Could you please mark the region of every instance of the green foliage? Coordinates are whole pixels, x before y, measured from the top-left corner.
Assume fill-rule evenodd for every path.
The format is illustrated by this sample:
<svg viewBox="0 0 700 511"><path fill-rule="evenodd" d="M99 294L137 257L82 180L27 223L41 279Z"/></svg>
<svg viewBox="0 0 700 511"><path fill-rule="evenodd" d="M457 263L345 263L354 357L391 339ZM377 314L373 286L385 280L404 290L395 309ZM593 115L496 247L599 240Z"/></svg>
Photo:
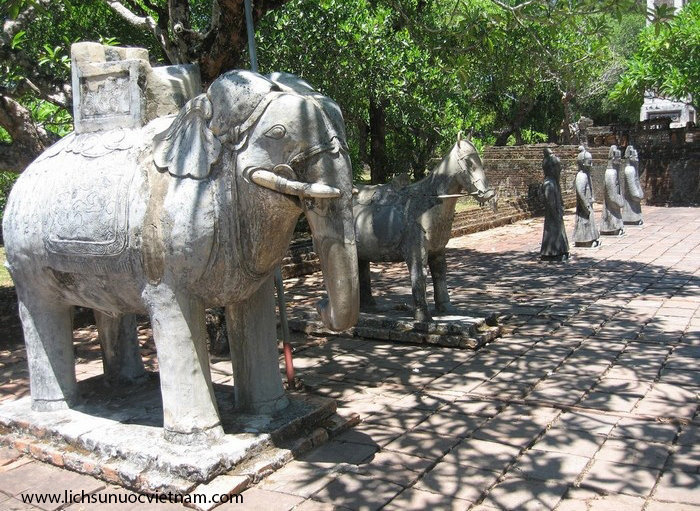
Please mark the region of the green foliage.
<svg viewBox="0 0 700 511"><path fill-rule="evenodd" d="M44 51L38 61L39 66L43 66L48 68L47 72L59 76L67 76L70 72L70 57L67 52L70 47L70 43L67 41L65 46L58 46L52 47L48 44L44 44L43 47Z"/></svg>
<svg viewBox="0 0 700 511"><path fill-rule="evenodd" d="M339 103L345 116L355 173L362 174L370 160L372 112L382 111L386 131L385 148L388 174L408 171L420 176L431 158L445 154L459 131L473 130L477 144L555 141L562 125L586 114L599 124L634 119L637 107L629 101L612 100L608 93L627 65L629 70L647 67L646 58L628 60L638 49L638 33L643 29L646 3L640 0L518 0L466 0L445 2L434 0L289 0L283 8L270 11L258 25L256 32L261 72L288 71L300 75ZM154 60L162 59L162 50L149 34L126 23L100 0L64 0L47 10L41 10L35 21L14 36L11 45L37 63L37 69L63 80L69 81L69 45L76 40L99 40L104 43L148 47ZM55 133L64 134L69 128L69 114L29 96L21 101L32 110L34 117ZM678 31L677 18L670 19L668 9L660 8L645 14L656 21L654 27L644 31L646 38L662 37L666 32ZM211 16L211 0L190 0L192 28L200 31L208 26ZM0 86L10 90L24 79L22 69L0 61ZM11 17L34 0L5 0L0 7L3 17ZM156 17L151 6L166 6L167 0L131 0L131 4ZM697 23L682 30L689 41L698 41ZM685 68L692 68L698 57L686 48ZM642 86L626 77L628 88L641 97ZM679 73L670 73L670 80L680 82ZM697 8L697 0L685 9Z"/></svg>
<svg viewBox="0 0 700 511"><path fill-rule="evenodd" d="M466 130L478 124L478 113L470 107L469 97L462 88L455 69L446 65L441 52L436 50L441 34L428 31L414 31L401 13L389 6L365 0L327 0L319 3L311 0L292 0L283 9L269 13L258 28L258 46L259 60L263 71L284 70L300 75L322 91L339 102L346 117L352 156L356 173L362 172L362 163L368 161L368 139L370 103L383 106L387 124L386 147L389 174L411 171L418 174L424 170L427 162L435 153L445 152L454 141L459 130ZM421 13L412 11L410 17L432 26L436 21L433 12Z"/></svg>
<svg viewBox="0 0 700 511"><path fill-rule="evenodd" d="M4 18L15 19L24 8L35 5L37 4L32 0L4 0L3 4L0 7L0 15Z"/></svg>
<svg viewBox="0 0 700 511"><path fill-rule="evenodd" d="M0 223L1 225L3 213L6 205L7 199L11 189L19 175L15 173L10 172L0 171Z"/></svg>
<svg viewBox="0 0 700 511"><path fill-rule="evenodd" d="M30 109L33 118L36 122L44 127L48 131L62 137L70 133L73 129L72 115L67 110L57 106L47 101L36 99L27 99L25 105Z"/></svg>
<svg viewBox="0 0 700 511"><path fill-rule="evenodd" d="M641 104L645 91L652 91L659 95L685 100L690 97L697 107L700 96L700 1L694 0L688 4L673 18L669 21L649 26L641 33L639 50L627 61L627 68L610 95L613 100L626 103L638 108Z"/></svg>
<svg viewBox="0 0 700 511"><path fill-rule="evenodd" d="M625 69L627 60L637 51L639 44L639 36L645 25L645 18L640 12L624 15L614 26L611 32L609 42L609 55L597 75L590 80L585 89L583 95L578 104L579 113L593 119L599 125L619 123L631 124L638 120L639 112L639 105L621 101L615 101L610 98L610 92L615 86Z"/></svg>
<svg viewBox="0 0 700 511"><path fill-rule="evenodd" d="M269 13L257 29L259 61L264 71L284 70L298 74L339 102L345 114L353 160L358 175L369 162L370 104L382 105L386 116L386 149L388 174L410 171L419 176L429 159L448 151L458 131L474 130L476 139L482 143L521 143L556 140L564 118L573 123L581 114L603 122L633 119L637 112L609 101L606 94L620 76L625 59L636 49L637 34L644 25L644 5L637 0L590 0L506 2L513 10L491 0L468 0L457 2L406 0L292 0L283 9Z"/></svg>
<svg viewBox="0 0 700 511"><path fill-rule="evenodd" d="M28 60L36 62L40 71L66 82L70 80L70 45L77 41L104 41L104 44L114 44L121 40L132 46L148 47L153 58L162 59L162 51L150 35L130 25L117 15L102 0L63 0L50 9L39 9L37 15L27 27L15 35L11 43L11 49L21 50ZM7 62L0 62L0 86L11 90L24 79L24 70L18 66ZM33 2L29 0L12 0L2 7L2 14L11 18L20 9Z"/></svg>

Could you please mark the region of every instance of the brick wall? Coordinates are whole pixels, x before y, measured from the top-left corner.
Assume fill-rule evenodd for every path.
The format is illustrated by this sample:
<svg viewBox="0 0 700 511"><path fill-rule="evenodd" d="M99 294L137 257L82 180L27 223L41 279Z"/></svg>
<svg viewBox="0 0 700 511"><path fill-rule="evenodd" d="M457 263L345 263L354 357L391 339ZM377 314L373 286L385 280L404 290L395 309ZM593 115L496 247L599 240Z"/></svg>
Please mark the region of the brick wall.
<svg viewBox="0 0 700 511"><path fill-rule="evenodd" d="M607 146L615 143L623 149L630 143L638 150L640 162L640 179L644 188L646 203L657 205L700 205L700 127L670 128L668 120L645 121L634 126L607 126L588 128L587 139L590 146Z"/></svg>
<svg viewBox="0 0 700 511"><path fill-rule="evenodd" d="M542 170L543 150L549 147L562 162L561 184L562 192L565 203L574 205L573 181L577 171L576 158L578 153L577 146L558 146L554 144L537 144L522 146L494 146L485 148L482 158L487 177L491 186L497 189L499 201L517 201L520 209L527 209L534 212L541 210L542 206L540 202L538 190L544 178Z"/></svg>

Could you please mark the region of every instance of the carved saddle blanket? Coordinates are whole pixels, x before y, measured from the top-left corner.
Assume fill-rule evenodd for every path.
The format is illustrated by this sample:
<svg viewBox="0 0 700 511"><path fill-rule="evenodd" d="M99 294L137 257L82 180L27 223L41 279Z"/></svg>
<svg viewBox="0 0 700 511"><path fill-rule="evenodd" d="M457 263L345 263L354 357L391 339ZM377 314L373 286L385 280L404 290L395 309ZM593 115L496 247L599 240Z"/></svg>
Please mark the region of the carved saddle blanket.
<svg viewBox="0 0 700 511"><path fill-rule="evenodd" d="M105 132L69 135L53 146L41 157L42 165L52 168L46 177L52 181L47 213L42 219L45 249L51 254L81 258L80 256L97 257L115 257L123 253L127 245L129 190L135 167L132 151L138 138L138 130L120 130Z"/></svg>

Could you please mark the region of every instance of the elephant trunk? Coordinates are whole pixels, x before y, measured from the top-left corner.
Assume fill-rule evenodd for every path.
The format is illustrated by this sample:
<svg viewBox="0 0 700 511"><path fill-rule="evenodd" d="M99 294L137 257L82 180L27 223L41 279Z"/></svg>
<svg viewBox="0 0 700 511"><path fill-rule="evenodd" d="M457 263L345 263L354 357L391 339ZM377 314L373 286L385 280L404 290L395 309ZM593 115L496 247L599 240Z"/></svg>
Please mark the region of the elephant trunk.
<svg viewBox="0 0 700 511"><path fill-rule="evenodd" d="M334 182L326 184L338 187L342 192L342 197L336 198L306 200L305 211L312 233L315 251L320 261L328 297L321 300L317 307L324 325L334 331L344 330L356 324L359 316L359 277L351 202L351 183L349 158L342 152L325 155L317 164L326 166L321 175L328 176L335 176ZM334 169L329 171L328 164Z"/></svg>

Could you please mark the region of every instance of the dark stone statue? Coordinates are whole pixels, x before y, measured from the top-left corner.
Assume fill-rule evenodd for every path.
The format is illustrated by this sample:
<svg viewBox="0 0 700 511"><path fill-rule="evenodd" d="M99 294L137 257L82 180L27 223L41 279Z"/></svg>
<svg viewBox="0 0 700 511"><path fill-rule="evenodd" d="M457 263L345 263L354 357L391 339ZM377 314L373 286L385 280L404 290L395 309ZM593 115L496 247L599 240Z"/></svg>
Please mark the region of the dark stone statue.
<svg viewBox="0 0 700 511"><path fill-rule="evenodd" d="M603 207L601 227L601 234L610 235L622 235L624 232L621 207L623 207L624 199L621 193L619 176L620 172L621 158L621 152L615 144L610 147L609 156L608 167L605 172L604 181L605 198Z"/></svg>
<svg viewBox="0 0 700 511"><path fill-rule="evenodd" d="M622 209L622 218L624 224L639 225L643 224L641 209L641 201L644 197L644 192L641 185L638 172L638 154L635 148L630 144L625 152L626 165L622 174L622 187L624 202Z"/></svg>
<svg viewBox="0 0 700 511"><path fill-rule="evenodd" d="M579 146L580 151L577 160L579 170L575 178L575 189L577 198L575 228L574 227L573 239L576 246L591 247L596 247L600 245L599 237L600 235L595 222L593 204L594 200L592 183L590 175L592 167L592 155L583 146Z"/></svg>
<svg viewBox="0 0 700 511"><path fill-rule="evenodd" d="M439 164L424 179L407 186L405 182L377 185L357 186L358 192L353 199L353 209L359 268L360 306L362 310L372 310L374 303L371 290L370 262L390 261L394 262L405 261L409 269L415 310L414 317L416 321L428 321L432 319L426 300L426 282L425 267L429 266L433 281L436 309L438 313L447 313L452 311L446 280L447 269L445 255L445 247L450 238L457 199L466 192L482 203L492 199L496 193L488 186L482 162L476 149L469 139L463 139L459 135L457 142Z"/></svg>
<svg viewBox="0 0 700 511"><path fill-rule="evenodd" d="M563 203L560 184L561 162L550 149L544 149L543 171L545 176L542 189L544 198L545 215L542 241L540 253L541 259L546 260L566 261L569 256L569 246L563 219Z"/></svg>

